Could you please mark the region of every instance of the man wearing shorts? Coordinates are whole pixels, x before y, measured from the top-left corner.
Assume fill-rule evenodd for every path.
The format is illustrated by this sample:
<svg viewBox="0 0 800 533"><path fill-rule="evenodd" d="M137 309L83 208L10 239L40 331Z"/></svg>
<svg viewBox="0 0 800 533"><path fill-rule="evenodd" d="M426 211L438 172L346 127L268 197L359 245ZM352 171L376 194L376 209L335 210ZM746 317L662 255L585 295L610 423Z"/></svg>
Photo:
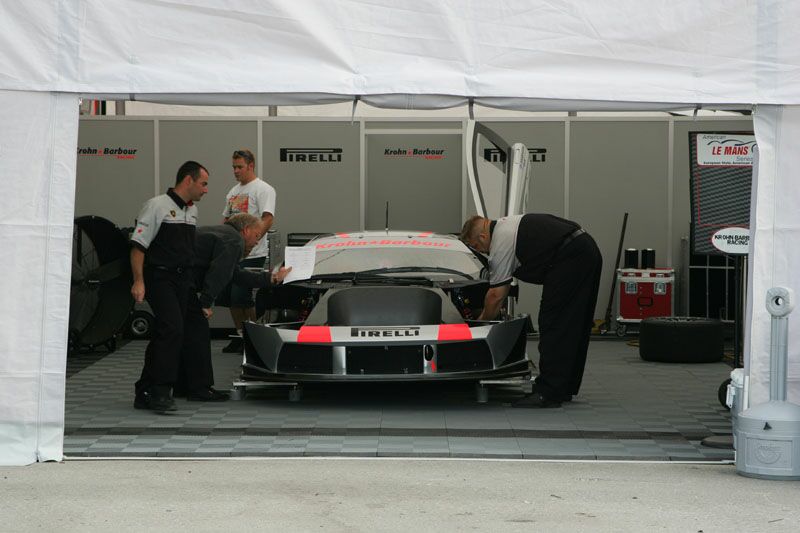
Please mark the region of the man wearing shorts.
<svg viewBox="0 0 800 533"><path fill-rule="evenodd" d="M243 149L232 152L232 167L237 184L230 189L226 196L226 203L223 213L224 222L237 213L248 213L261 219L261 238L248 256L240 262L240 268L263 268L268 254L268 240L265 236L273 223L276 199L276 193L274 188L255 175L255 157L250 150ZM230 288L230 301L228 302L232 318L238 334L241 336L242 325L245 320L255 321L256 315L252 288L232 282ZM238 337L233 339L223 350L224 353L241 353L243 349L242 338Z"/></svg>

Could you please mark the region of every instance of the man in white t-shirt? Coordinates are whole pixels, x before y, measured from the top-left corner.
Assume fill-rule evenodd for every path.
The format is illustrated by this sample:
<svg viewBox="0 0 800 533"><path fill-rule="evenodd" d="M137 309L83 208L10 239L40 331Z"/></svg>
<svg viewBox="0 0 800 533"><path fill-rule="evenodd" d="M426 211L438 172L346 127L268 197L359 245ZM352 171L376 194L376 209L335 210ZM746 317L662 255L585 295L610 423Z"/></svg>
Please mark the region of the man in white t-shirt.
<svg viewBox="0 0 800 533"><path fill-rule="evenodd" d="M238 183L230 189L226 196L226 205L223 211L224 222L237 213L247 213L261 218L262 237L247 257L240 262L241 268L263 268L268 254L268 240L266 235L273 223L276 199L276 192L273 187L257 177L255 173L255 157L249 149L235 150L232 156L232 165L234 176ZM241 286L231 283L229 307L237 331L241 336L242 324L245 320L255 321L256 317L252 288ZM243 346L241 338L235 338L222 351L226 353L242 353Z"/></svg>

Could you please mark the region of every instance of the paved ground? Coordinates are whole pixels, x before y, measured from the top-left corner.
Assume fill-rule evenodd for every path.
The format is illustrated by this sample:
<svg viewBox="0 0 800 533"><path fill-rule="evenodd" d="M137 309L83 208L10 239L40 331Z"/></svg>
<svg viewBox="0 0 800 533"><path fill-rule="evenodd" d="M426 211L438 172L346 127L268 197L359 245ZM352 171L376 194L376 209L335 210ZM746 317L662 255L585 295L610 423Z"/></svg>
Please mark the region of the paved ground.
<svg viewBox="0 0 800 533"><path fill-rule="evenodd" d="M286 387L251 392L244 401L209 404L179 401L180 411L167 417L132 409L133 384L140 371L145 342L132 342L101 360L89 358L73 365L67 383L65 453L71 457L339 456L485 457L551 459L732 460L733 451L707 448L699 444L705 436L730 434L730 418L717 399L717 387L731 372L725 363L697 364L669 364L641 361L636 347L622 341L592 341L583 388L575 401L555 410L512 409L509 404L523 394L520 383L492 387L487 404L476 403L473 385L436 384L426 387L406 384L370 386L334 386L306 388L302 402L289 402ZM217 387L226 388L238 377L240 357L220 353L225 341L213 341ZM537 344L532 340L527 351L535 357Z"/></svg>
<svg viewBox="0 0 800 533"><path fill-rule="evenodd" d="M288 458L282 459L150 460L80 460L0 469L0 528L4 531L253 531L437 531L668 531L691 532L737 531L797 531L800 520L800 482L754 480L736 475L733 466L671 463L542 462L525 460L361 459Z"/></svg>

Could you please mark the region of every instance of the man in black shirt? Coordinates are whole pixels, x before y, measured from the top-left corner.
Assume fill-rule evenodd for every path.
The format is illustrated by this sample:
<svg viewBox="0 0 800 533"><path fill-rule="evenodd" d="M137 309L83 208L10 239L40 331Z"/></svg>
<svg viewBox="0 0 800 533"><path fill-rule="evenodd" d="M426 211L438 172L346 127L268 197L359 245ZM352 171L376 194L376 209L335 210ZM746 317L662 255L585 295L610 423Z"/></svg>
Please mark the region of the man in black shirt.
<svg viewBox="0 0 800 533"><path fill-rule="evenodd" d="M135 386L134 408L149 409L157 412L174 411L176 407L171 396L171 386L177 377L180 350L183 338L183 325L190 284L190 268L193 261L197 208L194 204L207 193L209 176L207 170L197 162L187 161L178 170L174 188L146 202L138 216L132 236L130 257L133 279L131 294L137 303L147 300L154 314L155 322L153 334L146 350L143 371Z"/></svg>
<svg viewBox="0 0 800 533"><path fill-rule="evenodd" d="M244 213L231 216L223 225L199 227L196 233L196 249L191 287L184 327L183 345L181 351L181 370L176 388L185 391L188 401L223 401L228 399L228 394L213 388L213 369L211 361L209 319L213 313L212 307L217 296L233 280L242 287L261 288L281 281L291 269L283 268L273 274L262 271L248 271L239 267L240 260L248 255L263 234L260 218L249 214Z"/></svg>
<svg viewBox="0 0 800 533"><path fill-rule="evenodd" d="M594 239L574 222L548 214L528 214L506 217L494 221L477 215L465 221L460 238L478 252L489 254L490 287L486 295L480 320L491 320L496 318L509 292L512 278L543 286L538 322L540 335L538 348L540 353L539 372L531 395L517 402L515 406L556 407L578 393L583 374L602 268L602 257Z"/></svg>

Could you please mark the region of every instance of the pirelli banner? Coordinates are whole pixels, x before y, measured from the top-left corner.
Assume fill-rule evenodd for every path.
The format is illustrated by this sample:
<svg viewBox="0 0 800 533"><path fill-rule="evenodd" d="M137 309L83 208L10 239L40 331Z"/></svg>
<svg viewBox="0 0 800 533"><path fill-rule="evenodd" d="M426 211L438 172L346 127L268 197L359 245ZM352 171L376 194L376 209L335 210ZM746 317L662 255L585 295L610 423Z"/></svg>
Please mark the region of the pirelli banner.
<svg viewBox="0 0 800 533"><path fill-rule="evenodd" d="M746 254L749 246L749 218L755 139L753 132L731 133L689 132L690 162L690 181L692 218L691 231L692 253L720 255L731 254Z"/></svg>
<svg viewBox="0 0 800 533"><path fill-rule="evenodd" d="M276 188L277 196L276 214L274 227L285 239L288 233L317 233L331 231L351 231L360 227L361 198L360 193L360 127L358 122L353 123L349 121L264 121L263 126L263 142L261 151L263 163L263 178Z"/></svg>

